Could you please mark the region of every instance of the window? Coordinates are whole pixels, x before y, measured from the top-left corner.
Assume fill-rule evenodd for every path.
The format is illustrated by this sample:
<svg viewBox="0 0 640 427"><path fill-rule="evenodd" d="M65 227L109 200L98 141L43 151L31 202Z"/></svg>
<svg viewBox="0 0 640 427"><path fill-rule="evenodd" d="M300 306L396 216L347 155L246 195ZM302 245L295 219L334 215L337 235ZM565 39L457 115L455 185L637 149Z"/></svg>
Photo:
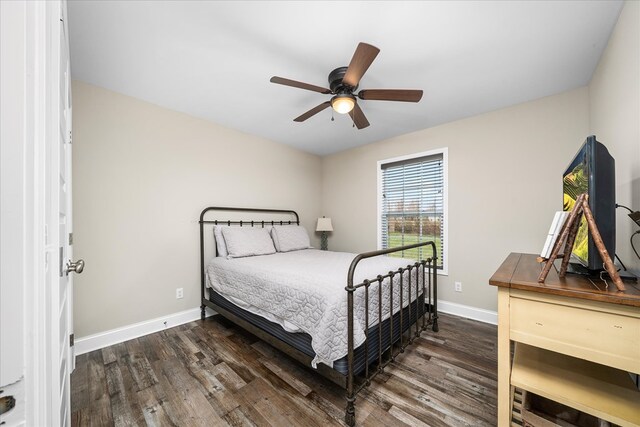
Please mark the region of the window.
<svg viewBox="0 0 640 427"><path fill-rule="evenodd" d="M447 224L447 148L439 150L385 160L378 162L379 238L379 247L383 249L413 244L428 241L434 241L438 252L438 268L443 274L447 274L446 230ZM421 259L431 256L431 248L427 246L391 254L393 256Z"/></svg>

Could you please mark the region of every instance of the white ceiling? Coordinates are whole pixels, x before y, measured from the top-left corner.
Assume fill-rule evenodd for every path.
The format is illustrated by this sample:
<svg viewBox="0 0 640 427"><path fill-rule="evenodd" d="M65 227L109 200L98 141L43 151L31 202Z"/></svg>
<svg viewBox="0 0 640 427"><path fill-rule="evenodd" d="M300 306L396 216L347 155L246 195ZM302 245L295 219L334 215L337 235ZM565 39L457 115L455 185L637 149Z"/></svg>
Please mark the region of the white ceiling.
<svg viewBox="0 0 640 427"><path fill-rule="evenodd" d="M589 81L608 40L623 4L619 1L338 2L256 2L70 1L68 5L73 79L77 79L232 128L323 155L486 112L586 85ZM363 130L353 129L350 117L336 114L334 123L330 107L301 124L292 119L331 97L323 94L269 83L270 77L275 75L328 88L327 75L334 67L347 66L359 41L375 45L382 50L360 82L360 89L389 88L424 89L421 103L359 101L371 125Z"/></svg>

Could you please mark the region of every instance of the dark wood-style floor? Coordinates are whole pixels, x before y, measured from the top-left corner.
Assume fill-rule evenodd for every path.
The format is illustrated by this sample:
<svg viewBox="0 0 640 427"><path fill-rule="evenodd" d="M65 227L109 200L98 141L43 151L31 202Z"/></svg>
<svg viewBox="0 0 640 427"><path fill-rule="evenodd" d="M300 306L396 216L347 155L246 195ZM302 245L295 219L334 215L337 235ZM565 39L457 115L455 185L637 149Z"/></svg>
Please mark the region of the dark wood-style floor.
<svg viewBox="0 0 640 427"><path fill-rule="evenodd" d="M204 321L197 321L79 356L71 381L72 426L92 425L207 426L344 426L344 390L217 315ZM359 395L356 402L356 419L359 426L496 426L497 330L495 326L441 314L439 334L428 331L377 378L370 387Z"/></svg>

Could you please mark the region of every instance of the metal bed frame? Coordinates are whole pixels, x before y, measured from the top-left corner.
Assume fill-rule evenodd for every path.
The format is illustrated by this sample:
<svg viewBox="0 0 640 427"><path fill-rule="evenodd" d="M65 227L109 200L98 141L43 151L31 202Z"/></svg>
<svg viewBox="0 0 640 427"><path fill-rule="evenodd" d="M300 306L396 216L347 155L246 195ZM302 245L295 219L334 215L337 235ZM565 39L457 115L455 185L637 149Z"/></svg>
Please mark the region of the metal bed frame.
<svg viewBox="0 0 640 427"><path fill-rule="evenodd" d="M347 376L324 364L319 364L316 371L346 390L346 399L345 422L350 426L355 426L355 400L358 393L371 384L371 380L411 344L430 325L434 332L438 332L437 295L437 254L435 242L431 241L405 246L374 251L358 254L353 260L348 271L345 290L347 294L347 331L348 335ZM200 213L201 310L201 319L205 320L205 307L209 307L221 315L307 366L311 366L311 357L206 298L205 247L204 224L250 226L289 225L300 224L298 213L292 210L226 207L207 207ZM365 331L369 331L369 289L372 284L378 282L378 319L382 319L382 282L388 278L390 282L389 296L389 307L393 307L393 277L399 273L399 286L400 308L399 312L400 330L399 334L394 334L394 316L389 316L390 326L389 330L390 345L384 349L382 343L382 322L378 322L378 359L370 367L368 362L370 358L368 340L364 341L365 361L364 372L356 373L354 369L354 293L360 291L365 293ZM433 256L403 268L354 284L354 273L359 262L364 259L407 250L424 246L431 246ZM289 220L205 220L205 215L211 211L244 212L289 216ZM415 322L404 329L403 302L404 272L408 272L407 277L409 322L411 318L411 291L415 285L416 301L421 288L427 305L416 303L416 311ZM412 276L415 271L415 276L412 284ZM415 325L415 332L411 331Z"/></svg>

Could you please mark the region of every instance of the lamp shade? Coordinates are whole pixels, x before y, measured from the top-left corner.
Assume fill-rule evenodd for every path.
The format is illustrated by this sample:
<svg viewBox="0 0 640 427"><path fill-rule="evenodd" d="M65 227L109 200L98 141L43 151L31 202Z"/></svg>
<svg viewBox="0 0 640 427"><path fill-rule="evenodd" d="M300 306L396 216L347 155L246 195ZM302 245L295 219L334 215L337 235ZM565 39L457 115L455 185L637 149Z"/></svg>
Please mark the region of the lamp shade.
<svg viewBox="0 0 640 427"><path fill-rule="evenodd" d="M316 231L333 231L332 222L331 223L331 218L327 218L323 217L322 218L318 218L317 224Z"/></svg>
<svg viewBox="0 0 640 427"><path fill-rule="evenodd" d="M341 94L335 96L331 99L331 103L332 107L337 113L341 114L345 114L350 112L354 108L355 104L355 99L353 95L347 94Z"/></svg>

